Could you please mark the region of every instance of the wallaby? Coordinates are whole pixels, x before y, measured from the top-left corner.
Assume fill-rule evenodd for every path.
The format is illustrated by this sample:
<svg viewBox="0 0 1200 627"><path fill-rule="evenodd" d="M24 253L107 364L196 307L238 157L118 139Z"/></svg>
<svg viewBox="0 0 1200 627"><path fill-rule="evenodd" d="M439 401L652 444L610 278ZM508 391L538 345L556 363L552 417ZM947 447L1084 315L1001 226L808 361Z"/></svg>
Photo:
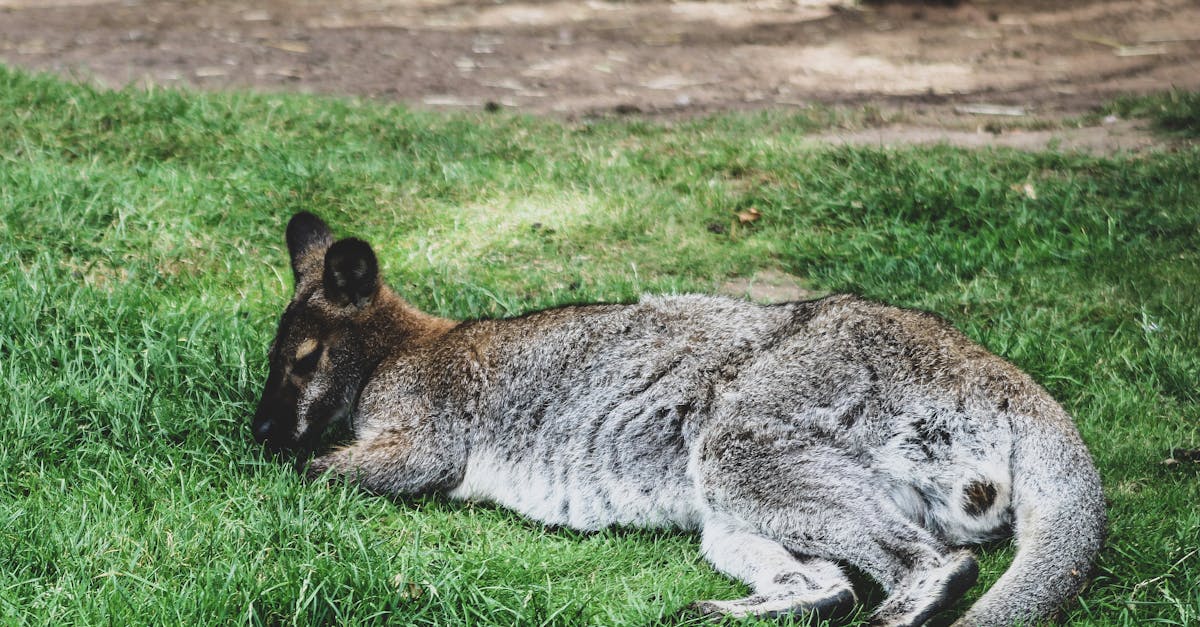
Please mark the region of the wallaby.
<svg viewBox="0 0 1200 627"><path fill-rule="evenodd" d="M696 601L690 611L721 617L800 615L838 617L851 611L858 598L840 564L851 564L878 582L888 596L873 612L872 625L921 625L976 582L977 564L965 546L1015 533L1017 551L1011 567L956 625L1026 625L1051 616L1079 592L1105 534L1104 498L1095 466L1069 415L1031 377L979 346L934 314L883 305L848 294L768 306L703 295L645 296L636 304L570 305L511 318L456 322L417 311L382 282L373 248L359 239L334 240L326 224L310 213L293 216L285 233L296 287L269 352L269 376L252 425L255 438L274 450L312 454L330 424L348 420L353 442L314 457L305 466L310 476L342 477L378 493L493 501L546 524L594 531L614 524L699 530L703 555L717 570L748 584L754 593L745 599Z"/></svg>

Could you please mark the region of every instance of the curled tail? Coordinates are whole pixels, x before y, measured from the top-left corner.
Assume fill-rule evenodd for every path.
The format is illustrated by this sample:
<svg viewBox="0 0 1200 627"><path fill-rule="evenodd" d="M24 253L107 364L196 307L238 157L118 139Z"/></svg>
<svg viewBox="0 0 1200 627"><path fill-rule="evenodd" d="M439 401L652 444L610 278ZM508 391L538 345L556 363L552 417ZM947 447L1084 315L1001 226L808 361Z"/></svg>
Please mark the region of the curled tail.
<svg viewBox="0 0 1200 627"><path fill-rule="evenodd" d="M1053 616L1058 608L1076 596L1085 582L1093 561L1103 542L1106 528L1105 504L1099 477L1090 455L1070 419L1062 409L1055 407L1036 418L1014 418L1012 426L1015 438L1012 456L1014 533L1017 550L1011 565L991 589L956 622L956 626L1002 626L1031 624Z"/></svg>

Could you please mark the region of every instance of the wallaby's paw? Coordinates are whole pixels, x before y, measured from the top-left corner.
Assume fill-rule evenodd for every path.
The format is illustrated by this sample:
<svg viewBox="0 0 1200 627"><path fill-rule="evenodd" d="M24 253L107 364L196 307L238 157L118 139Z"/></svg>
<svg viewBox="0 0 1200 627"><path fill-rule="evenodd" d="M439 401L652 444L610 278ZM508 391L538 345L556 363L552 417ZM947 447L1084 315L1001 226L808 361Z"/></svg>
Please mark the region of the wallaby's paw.
<svg viewBox="0 0 1200 627"><path fill-rule="evenodd" d="M715 621L727 618L737 619L750 617L769 618L808 615L820 620L825 620L843 617L852 612L857 599L850 588L841 588L833 591L816 592L800 595L785 595L775 596L755 595L741 599L726 601L710 600L693 602L687 609L690 614Z"/></svg>
<svg viewBox="0 0 1200 627"><path fill-rule="evenodd" d="M969 551L960 551L951 555L949 561L941 567L925 571L913 572L876 611L870 623L871 627L918 627L959 599L976 581L978 574L977 562Z"/></svg>

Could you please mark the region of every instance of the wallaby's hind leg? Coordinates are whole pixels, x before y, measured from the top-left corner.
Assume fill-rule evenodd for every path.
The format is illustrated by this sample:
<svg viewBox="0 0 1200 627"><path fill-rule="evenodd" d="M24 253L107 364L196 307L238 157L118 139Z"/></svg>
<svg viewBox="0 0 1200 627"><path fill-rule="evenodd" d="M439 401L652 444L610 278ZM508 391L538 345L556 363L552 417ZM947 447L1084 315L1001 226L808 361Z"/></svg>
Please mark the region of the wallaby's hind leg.
<svg viewBox="0 0 1200 627"><path fill-rule="evenodd" d="M978 573L978 566L970 551L962 550L949 554L944 565L928 570L915 571L896 588L872 616L871 627L915 627L921 625L958 599L975 583Z"/></svg>
<svg viewBox="0 0 1200 627"><path fill-rule="evenodd" d="M772 617L809 614L819 619L838 617L850 613L856 600L849 581L837 565L821 558L798 558L777 542L747 530L745 526L730 519L714 515L706 519L702 532L702 548L705 557L717 570L750 585L754 594L746 598L727 601L698 601L691 606L693 610L706 615L741 617L751 616Z"/></svg>
<svg viewBox="0 0 1200 627"><path fill-rule="evenodd" d="M777 540L792 553L849 562L879 582L890 595L874 614L872 624L884 626L918 625L954 602L975 581L977 565L968 551L950 552L932 533L909 520L892 502L877 478L854 458L829 445L818 444L800 434L774 434L769 439L747 426L731 425L708 433L694 461L701 495L713 511L744 522L758 534Z"/></svg>

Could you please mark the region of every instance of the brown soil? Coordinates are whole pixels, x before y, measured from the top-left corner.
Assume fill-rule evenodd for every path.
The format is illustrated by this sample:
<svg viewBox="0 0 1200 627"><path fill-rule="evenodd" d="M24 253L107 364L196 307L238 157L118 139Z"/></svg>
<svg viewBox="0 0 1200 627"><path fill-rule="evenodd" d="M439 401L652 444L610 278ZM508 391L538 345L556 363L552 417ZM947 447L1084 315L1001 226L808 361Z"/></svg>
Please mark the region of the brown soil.
<svg viewBox="0 0 1200 627"><path fill-rule="evenodd" d="M135 83L353 94L435 108L504 108L570 117L593 115L684 115L731 109L808 107L815 103L867 107L874 115L851 115L847 128L817 138L822 141L881 144L939 141L968 145L1056 146L1105 152L1160 144L1139 125L1112 119L1081 130L1061 125L1063 118L1085 113L1119 93L1200 88L1200 5L1193 0L1023 0L966 2L953 6L908 2L856 3L851 0L324 0L320 1L0 0L0 62L56 72L113 86Z"/></svg>

